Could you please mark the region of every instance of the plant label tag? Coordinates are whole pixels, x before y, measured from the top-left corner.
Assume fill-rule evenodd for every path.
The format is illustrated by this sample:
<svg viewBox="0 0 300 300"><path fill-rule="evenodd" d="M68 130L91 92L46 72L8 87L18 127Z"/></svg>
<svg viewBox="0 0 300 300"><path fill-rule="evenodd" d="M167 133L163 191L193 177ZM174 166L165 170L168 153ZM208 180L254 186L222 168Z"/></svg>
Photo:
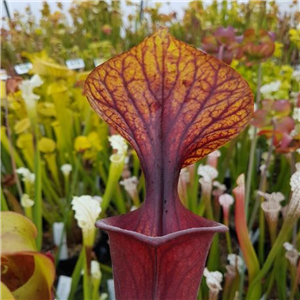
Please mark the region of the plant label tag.
<svg viewBox="0 0 300 300"><path fill-rule="evenodd" d="M64 223L62 222L54 222L53 225L53 241L56 246L60 246L61 243L66 242L66 238L64 234Z"/></svg>
<svg viewBox="0 0 300 300"><path fill-rule="evenodd" d="M54 245L58 247L60 252L59 253L59 258L60 260L64 260L68 258L68 254L67 243L66 233L64 231L64 223L62 222L54 222L53 225L53 239Z"/></svg>
<svg viewBox="0 0 300 300"><path fill-rule="evenodd" d="M1 81L5 81L9 78L5 69L1 69L0 72L0 79Z"/></svg>
<svg viewBox="0 0 300 300"><path fill-rule="evenodd" d="M85 68L85 64L83 59L79 58L75 59L66 60L66 65L68 68L68 69L72 70L83 69Z"/></svg>
<svg viewBox="0 0 300 300"><path fill-rule="evenodd" d="M20 75L27 74L32 67L32 63L28 62L29 63L19 64L14 66L14 68L17 74Z"/></svg>
<svg viewBox="0 0 300 300"><path fill-rule="evenodd" d="M108 291L109 293L109 297L111 300L115 300L116 299L115 296L114 281L113 279L108 279L110 280L107 280Z"/></svg>
<svg viewBox="0 0 300 300"><path fill-rule="evenodd" d="M106 61L105 59L101 58L96 58L92 61L94 61L94 66L96 67L100 65Z"/></svg>
<svg viewBox="0 0 300 300"><path fill-rule="evenodd" d="M59 278L56 293L58 299L63 300L68 300L68 299L70 292L71 288L72 278L67 276L61 275Z"/></svg>

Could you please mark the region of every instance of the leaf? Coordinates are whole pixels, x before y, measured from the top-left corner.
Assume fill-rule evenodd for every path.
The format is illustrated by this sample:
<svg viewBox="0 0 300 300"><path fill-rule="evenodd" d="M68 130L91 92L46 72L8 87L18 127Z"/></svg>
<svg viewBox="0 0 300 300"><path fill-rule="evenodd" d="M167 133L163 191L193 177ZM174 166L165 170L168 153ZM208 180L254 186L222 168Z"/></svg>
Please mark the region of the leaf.
<svg viewBox="0 0 300 300"><path fill-rule="evenodd" d="M110 232L110 246L113 265L113 271L115 282L116 299L145 300L155 299L160 300L187 300L196 299L201 277L211 242L215 231L224 231L225 226L220 225L218 229L217 226L209 228L207 231L203 228L174 234L173 236L165 236L160 238L142 237L136 234L117 232ZM209 225L204 223L201 225Z"/></svg>
<svg viewBox="0 0 300 300"><path fill-rule="evenodd" d="M1 281L0 297L0 298L4 300L4 299L7 300L15 300L14 296L13 295L9 290L7 286L2 282Z"/></svg>
<svg viewBox="0 0 300 300"><path fill-rule="evenodd" d="M37 231L33 223L27 218L17 213L11 212L1 212L1 251L2 255L4 255L26 251L35 251L36 249L34 240L37 235Z"/></svg>
<svg viewBox="0 0 300 300"><path fill-rule="evenodd" d="M142 160L149 160L149 155L153 158L158 154L182 167L195 162L224 144L239 133L252 117L253 97L246 81L234 70L212 57L172 37L166 29L161 29L136 47L127 52L112 59L95 69L88 77L85 85L87 96L93 108L112 126L131 142Z"/></svg>
<svg viewBox="0 0 300 300"><path fill-rule="evenodd" d="M1 256L1 265L4 266L4 270L5 270L2 274L1 279L12 292L13 292L27 282L33 274L35 266L34 265L34 260L33 256L29 255L18 254L16 255Z"/></svg>
<svg viewBox="0 0 300 300"><path fill-rule="evenodd" d="M48 299L52 299L52 287L55 277L55 271L53 263L48 257L40 253L36 252L33 254L28 253L28 255L33 255L34 259L35 269L33 274L27 282L18 289L13 292L14 296L18 299L28 299L35 300Z"/></svg>
<svg viewBox="0 0 300 300"><path fill-rule="evenodd" d="M47 256L36 251L35 239L37 236L37 230L33 223L25 217L19 214L11 212L1 212L1 257L2 275L1 280L10 290L16 299L29 299L33 300L48 299L52 299L52 287L55 277L55 271L53 263ZM0 299L7 299L2 297Z"/></svg>
<svg viewBox="0 0 300 300"><path fill-rule="evenodd" d="M3 188L3 192L6 198L11 211L17 212L18 213L23 214L23 209L19 202L15 197L7 188Z"/></svg>
<svg viewBox="0 0 300 300"><path fill-rule="evenodd" d="M174 220L181 219L176 211L177 187L178 176L181 168L197 161L223 145L236 136L247 125L253 114L253 96L247 82L233 69L216 59L176 39L169 34L167 29L163 28L159 30L140 44L127 52L113 58L96 68L88 77L85 83L85 92L92 107L106 122L114 128L130 142L137 152L145 175L147 195L144 209L148 212L143 214L144 218L140 219L137 229L146 234L160 235L181 228Z"/></svg>

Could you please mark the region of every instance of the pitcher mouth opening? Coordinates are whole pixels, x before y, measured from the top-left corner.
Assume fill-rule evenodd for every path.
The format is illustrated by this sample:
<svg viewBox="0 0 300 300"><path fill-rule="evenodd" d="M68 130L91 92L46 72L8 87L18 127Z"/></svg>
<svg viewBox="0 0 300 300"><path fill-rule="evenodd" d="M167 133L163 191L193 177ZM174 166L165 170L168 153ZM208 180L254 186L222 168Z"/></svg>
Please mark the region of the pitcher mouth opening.
<svg viewBox="0 0 300 300"><path fill-rule="evenodd" d="M177 238L186 235L198 233L199 234L204 233L202 234L212 233L210 234L220 233L228 231L228 227L222 224L203 218L199 217L199 227L184 228L184 229L172 232L165 235L159 236L152 236L133 230L127 228L123 228L118 225L118 219L125 216L124 215L120 216L112 217L106 219L98 220L95 224L96 227L102 230L109 232L113 232L123 234L128 236L148 243L154 246L159 245L166 242Z"/></svg>

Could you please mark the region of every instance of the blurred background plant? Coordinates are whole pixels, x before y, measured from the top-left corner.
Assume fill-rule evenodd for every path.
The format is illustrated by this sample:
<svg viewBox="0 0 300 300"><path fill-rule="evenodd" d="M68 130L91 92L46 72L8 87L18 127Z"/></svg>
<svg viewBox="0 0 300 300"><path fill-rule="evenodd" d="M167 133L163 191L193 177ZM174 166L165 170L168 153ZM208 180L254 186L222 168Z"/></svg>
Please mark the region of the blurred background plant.
<svg viewBox="0 0 300 300"><path fill-rule="evenodd" d="M92 218L117 215L134 209L140 205L145 194L144 179L136 153L91 110L83 93L83 83L90 70L111 57L136 45L160 26L166 26L174 36L201 49L231 65L247 80L255 95L256 109L252 124L236 139L198 163L182 170L180 177L179 194L184 204L195 213L227 224L231 230L227 235L218 237L221 248L214 242L209 256L206 274L200 288L199 299L246 299L250 299L258 290L257 286L262 284L261 295L266 299L300 299L299 283L300 271L298 250L300 245L299 220L299 191L293 182L299 177L300 143L300 70L299 61L300 39L300 15L297 11L297 1L290 1L291 13L283 13L275 2L254 1L243 3L232 1L212 2L190 1L180 16L169 7L169 13L161 13L163 4L146 1L125 3L131 13L124 19L120 1L74 1L67 15L61 3L57 3L57 10L53 13L46 2L42 6L40 19L35 18L29 6L24 14L15 11L11 19L5 18L1 33L1 123L1 211L9 210L28 216L38 229L37 251L51 251L55 257L57 278L71 277L67 299L105 299L108 288L107 282L112 276L106 235L88 227ZM15 66L29 61L33 66L28 72L16 74ZM84 65L74 69L66 67L66 60L83 59ZM236 188L236 181L243 172L246 180L239 179ZM61 258L63 247L68 257ZM294 216L288 212L293 204ZM273 193L279 193L283 196L276 198ZM55 286L59 289L60 279ZM78 210L87 213L79 215ZM57 223L61 224L57 233Z"/></svg>

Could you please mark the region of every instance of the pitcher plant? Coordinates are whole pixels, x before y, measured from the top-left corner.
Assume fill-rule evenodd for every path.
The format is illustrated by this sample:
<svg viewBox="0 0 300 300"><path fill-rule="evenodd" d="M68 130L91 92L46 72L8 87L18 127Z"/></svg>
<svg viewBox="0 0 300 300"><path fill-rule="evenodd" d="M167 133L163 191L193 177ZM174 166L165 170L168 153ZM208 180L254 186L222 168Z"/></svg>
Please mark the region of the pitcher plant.
<svg viewBox="0 0 300 300"><path fill-rule="evenodd" d="M129 141L139 157L146 183L146 197L142 205L136 210L124 215L103 219L95 223L97 227L109 233L116 295L116 299L196 299L207 256L214 234L227 231L227 226L203 218L191 212L183 206L178 195L178 182L181 169L196 162L234 138L247 126L253 115L253 96L247 82L232 68L215 58L171 36L166 28L161 28L134 48L109 60L92 71L85 83L85 91L90 104L97 114Z"/></svg>

